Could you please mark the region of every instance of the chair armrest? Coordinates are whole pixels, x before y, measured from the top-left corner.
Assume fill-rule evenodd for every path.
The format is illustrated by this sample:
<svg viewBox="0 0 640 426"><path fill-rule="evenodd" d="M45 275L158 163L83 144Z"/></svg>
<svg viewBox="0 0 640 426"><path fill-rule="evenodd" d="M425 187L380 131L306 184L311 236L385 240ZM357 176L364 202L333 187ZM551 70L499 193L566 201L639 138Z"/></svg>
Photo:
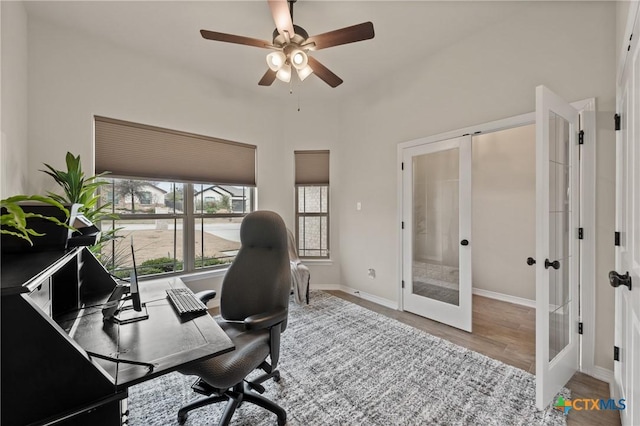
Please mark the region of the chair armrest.
<svg viewBox="0 0 640 426"><path fill-rule="evenodd" d="M245 318L244 323L247 330L255 330L260 329L269 328L286 320L288 313L288 309L280 309L280 310L268 312L266 313L253 315L249 317Z"/></svg>
<svg viewBox="0 0 640 426"><path fill-rule="evenodd" d="M194 295L199 299L205 304L210 300L216 297L217 294L215 290L207 290L199 292Z"/></svg>

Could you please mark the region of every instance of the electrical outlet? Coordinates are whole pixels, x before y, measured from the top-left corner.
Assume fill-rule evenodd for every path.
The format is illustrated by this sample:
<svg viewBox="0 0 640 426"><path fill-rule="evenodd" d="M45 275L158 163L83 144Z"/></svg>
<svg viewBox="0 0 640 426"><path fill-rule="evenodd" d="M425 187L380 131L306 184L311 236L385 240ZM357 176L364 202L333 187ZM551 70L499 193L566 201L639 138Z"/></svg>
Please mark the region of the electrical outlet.
<svg viewBox="0 0 640 426"><path fill-rule="evenodd" d="M371 268L369 268L368 271L368 277L371 279L375 279L376 277L376 273L375 269Z"/></svg>

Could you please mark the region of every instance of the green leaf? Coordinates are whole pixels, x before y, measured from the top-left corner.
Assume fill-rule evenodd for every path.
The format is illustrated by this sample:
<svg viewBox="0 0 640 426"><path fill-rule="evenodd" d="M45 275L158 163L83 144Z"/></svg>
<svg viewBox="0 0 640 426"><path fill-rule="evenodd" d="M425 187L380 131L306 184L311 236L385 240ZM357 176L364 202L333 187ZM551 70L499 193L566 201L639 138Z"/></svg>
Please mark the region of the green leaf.
<svg viewBox="0 0 640 426"><path fill-rule="evenodd" d="M33 246L33 242L32 241L27 234L13 231L5 229L0 229L0 233L5 234L12 235L28 241L31 246Z"/></svg>

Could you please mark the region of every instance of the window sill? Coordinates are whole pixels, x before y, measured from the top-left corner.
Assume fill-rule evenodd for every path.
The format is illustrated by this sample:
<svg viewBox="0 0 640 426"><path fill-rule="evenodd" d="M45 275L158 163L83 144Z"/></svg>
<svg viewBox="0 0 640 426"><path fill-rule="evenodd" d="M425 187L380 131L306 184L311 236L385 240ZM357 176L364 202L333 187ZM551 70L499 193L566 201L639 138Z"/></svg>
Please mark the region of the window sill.
<svg viewBox="0 0 640 426"><path fill-rule="evenodd" d="M303 264L313 266L332 266L334 262L330 259L307 259L301 258L300 260Z"/></svg>
<svg viewBox="0 0 640 426"><path fill-rule="evenodd" d="M182 281L186 283L188 282L208 279L215 278L220 278L224 276L227 272L228 268L223 268L221 269L210 270L195 272L191 272L184 275L179 276Z"/></svg>

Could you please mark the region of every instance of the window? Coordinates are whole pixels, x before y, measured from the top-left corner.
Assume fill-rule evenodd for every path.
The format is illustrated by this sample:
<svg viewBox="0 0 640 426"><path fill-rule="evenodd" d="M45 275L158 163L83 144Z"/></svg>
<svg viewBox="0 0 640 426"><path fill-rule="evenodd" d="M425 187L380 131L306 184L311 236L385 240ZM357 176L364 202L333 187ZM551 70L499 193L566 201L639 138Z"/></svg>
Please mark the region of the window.
<svg viewBox="0 0 640 426"><path fill-rule="evenodd" d="M150 205L152 202L152 195L150 191L143 191L139 193L140 204L145 205Z"/></svg>
<svg viewBox="0 0 640 426"><path fill-rule="evenodd" d="M329 215L328 196L329 188L327 184L326 186L298 186L296 191L297 217L297 235L298 253L300 257L311 258L329 258Z"/></svg>
<svg viewBox="0 0 640 426"><path fill-rule="evenodd" d="M100 224L103 233L114 232L118 238L108 241L102 248L100 260L115 275L128 277L132 266L130 244L132 239L140 276L170 273L191 272L207 268L220 268L232 261L240 246L239 229L243 217L255 208L255 146L95 116L96 173L109 171L107 184L99 189L102 204L111 203L109 212L118 215L118 219L105 220ZM194 182L217 182L207 184Z"/></svg>
<svg viewBox="0 0 640 426"><path fill-rule="evenodd" d="M119 219L102 221L101 228L104 233L114 229L118 238L110 241L102 248L101 261L113 274L128 278L132 265L129 246L133 242L140 276L147 275L194 271L209 267L220 267L232 262L240 246L239 230L242 219L250 209L238 212L232 211L229 198L221 197L207 201L206 195L214 185L193 184L177 182L111 178L106 180L110 183L101 188L101 200L103 204L111 203L110 212L118 215ZM243 204L249 208L254 205L254 187L233 187L247 198ZM142 195L152 193L145 190L151 187L156 195L153 199Z"/></svg>
<svg viewBox="0 0 640 426"><path fill-rule="evenodd" d="M295 151L296 187L296 229L298 254L302 258L329 258L329 238L330 234L329 221L329 151Z"/></svg>

